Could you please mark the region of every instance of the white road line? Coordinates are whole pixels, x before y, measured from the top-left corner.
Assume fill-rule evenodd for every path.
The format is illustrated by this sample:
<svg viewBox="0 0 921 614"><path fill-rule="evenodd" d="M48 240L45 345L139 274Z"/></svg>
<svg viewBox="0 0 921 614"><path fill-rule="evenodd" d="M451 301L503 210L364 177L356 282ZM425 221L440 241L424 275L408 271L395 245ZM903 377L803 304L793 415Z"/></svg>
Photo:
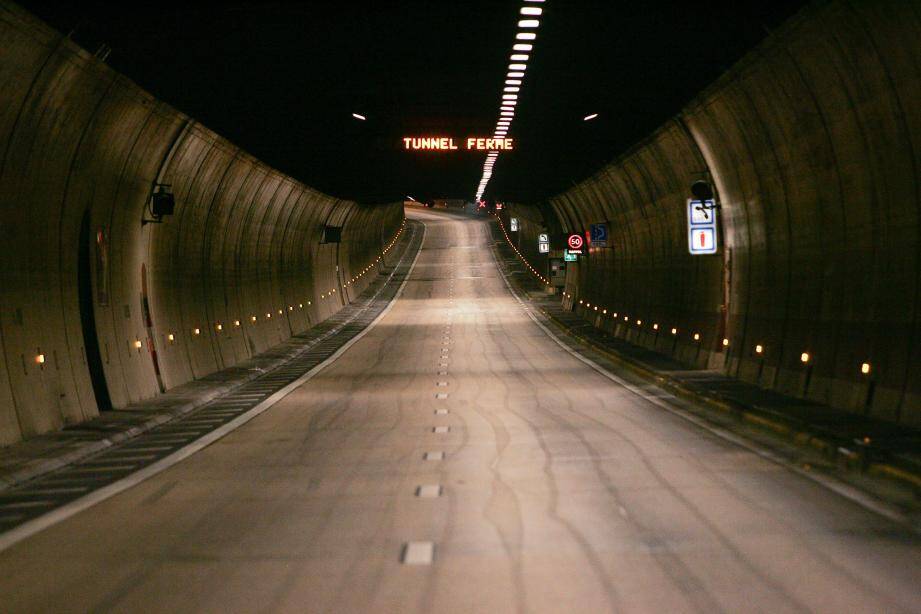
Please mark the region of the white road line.
<svg viewBox="0 0 921 614"><path fill-rule="evenodd" d="M87 494L47 513L30 520L0 535L0 552L29 537L47 528L59 523L144 481L175 465L230 433L267 410L334 362L375 327L389 312L401 297L421 255L426 231L423 223L420 246L403 281L391 301L369 325L347 342L333 354L309 371L236 418L160 460L108 485Z"/></svg>
<svg viewBox="0 0 921 614"><path fill-rule="evenodd" d="M439 461L444 459L444 451L430 451L423 454L423 459L429 461Z"/></svg>
<svg viewBox="0 0 921 614"><path fill-rule="evenodd" d="M418 486L415 493L418 498L438 498L442 493L442 487L437 484L427 484Z"/></svg>
<svg viewBox="0 0 921 614"><path fill-rule="evenodd" d="M915 527L910 518L895 508L833 477L807 471L781 457L769 449L761 447L727 430L713 426L681 409L666 403L664 399L676 399L673 395L649 394L605 369L590 359L573 350L535 316L512 287L493 252L493 256L501 277L512 296L524 307L528 316L545 334L565 351L603 376L662 409L724 440L753 453L792 472L820 485L867 510L905 526L916 532L921 532L921 528Z"/></svg>
<svg viewBox="0 0 921 614"><path fill-rule="evenodd" d="M444 434L449 432L451 427L447 426L437 426L435 427L434 427L432 432L438 434Z"/></svg>
<svg viewBox="0 0 921 614"><path fill-rule="evenodd" d="M405 543L401 558L402 563L408 565L429 565L433 562L434 554L434 543L430 541L417 541Z"/></svg>
<svg viewBox="0 0 921 614"><path fill-rule="evenodd" d="M439 409L435 410L435 412L436 415L447 415L449 412L449 410L447 409Z"/></svg>

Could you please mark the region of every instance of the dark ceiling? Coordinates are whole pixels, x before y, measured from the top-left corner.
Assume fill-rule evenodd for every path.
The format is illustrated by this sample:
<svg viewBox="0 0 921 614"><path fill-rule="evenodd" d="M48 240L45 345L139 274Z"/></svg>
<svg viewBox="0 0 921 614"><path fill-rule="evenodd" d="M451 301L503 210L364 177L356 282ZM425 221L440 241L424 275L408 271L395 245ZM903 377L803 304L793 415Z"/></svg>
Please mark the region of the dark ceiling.
<svg viewBox="0 0 921 614"><path fill-rule="evenodd" d="M108 62L144 87L278 169L332 195L369 202L392 201L410 194L421 200L439 197L473 198L485 155L466 151L414 153L401 150L403 135L485 136L492 132L522 0L332 1L110 3L93 0L77 2L27 1L22 5L93 52L104 42L113 49ZM801 0L778 0L755 3L721 0L703 2L551 0L539 5L545 10L510 134L519 149L500 156L486 198L534 201L561 191L591 173L655 129L805 3ZM600 113L596 121L581 121L588 113ZM368 116L365 122L354 120L352 111Z"/></svg>

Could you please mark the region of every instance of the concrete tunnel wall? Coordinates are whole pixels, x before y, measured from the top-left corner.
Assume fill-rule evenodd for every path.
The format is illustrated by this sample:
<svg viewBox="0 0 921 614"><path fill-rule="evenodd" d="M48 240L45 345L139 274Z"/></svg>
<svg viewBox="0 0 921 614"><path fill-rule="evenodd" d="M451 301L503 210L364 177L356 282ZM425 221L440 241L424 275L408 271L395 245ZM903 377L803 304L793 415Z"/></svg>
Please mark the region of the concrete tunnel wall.
<svg viewBox="0 0 921 614"><path fill-rule="evenodd" d="M57 32L12 3L0 0L0 99L0 228L4 241L0 271L0 445L92 418L98 413L84 343L98 343L111 402L117 409L161 392L150 349L155 349L165 390L243 361L333 315L367 286L373 275L357 275L376 260L403 223L402 202L371 207L329 197L273 170L188 117L156 99ZM98 339L84 339L78 281L81 228L85 213L89 216L93 317ZM161 224L140 225L154 182L171 184L176 198L176 213ZM321 244L323 224L343 226L342 244ZM151 328L144 317L142 276L146 276Z"/></svg>
<svg viewBox="0 0 921 614"><path fill-rule="evenodd" d="M613 248L594 249L568 272L565 303L618 336L702 368L709 367L774 390L911 425L921 426L921 227L918 220L921 207L921 4L897 0L815 2L801 11L650 137L581 183L548 200L555 214L543 216L546 224L583 232L591 223L609 221ZM710 176L721 205L721 252L714 256L689 256L685 207L692 181ZM536 246L534 225L524 225L521 241ZM527 208L510 206L503 217Z"/></svg>

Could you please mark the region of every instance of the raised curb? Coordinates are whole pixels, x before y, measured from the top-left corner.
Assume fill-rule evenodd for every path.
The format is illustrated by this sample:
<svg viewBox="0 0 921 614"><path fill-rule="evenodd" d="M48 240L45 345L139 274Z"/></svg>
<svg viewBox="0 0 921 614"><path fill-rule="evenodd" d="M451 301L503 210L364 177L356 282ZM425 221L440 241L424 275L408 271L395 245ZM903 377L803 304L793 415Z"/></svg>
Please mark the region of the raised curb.
<svg viewBox="0 0 921 614"><path fill-rule="evenodd" d="M241 363L178 387L172 391L174 396L190 395L196 387L204 390L194 391L195 398L171 406L132 426L78 446L74 449L49 456L36 456L35 462L25 461L22 469L0 475L0 492L4 491L90 457L112 447L123 443L171 421L178 419L243 386L270 371L282 366L336 334L372 305L374 299L390 284L396 268L388 265L389 271L367 287L363 293L330 318L266 351ZM167 397L162 395L121 409L113 410L112 414L128 418L134 412L155 412L157 404L163 404ZM412 233L406 233L396 245L397 260L401 260L412 244ZM74 429L91 429L105 425L98 417L95 421L74 425ZM227 372L237 372L232 382L208 382ZM36 440L27 440L12 446L33 444ZM59 436L67 429L47 436ZM334 322L333 327L324 330L325 326ZM408 220L406 224L416 224Z"/></svg>
<svg viewBox="0 0 921 614"><path fill-rule="evenodd" d="M808 430L808 425L794 419L784 419L773 413L769 414L754 407L688 387L684 382L650 366L620 353L572 330L570 326L545 308L537 306L538 310L553 327L566 336L602 355L611 362L656 385L680 399L730 415L739 421L771 434L781 436L799 447L808 447L825 455L840 468L886 478L914 491L916 496L921 496L921 473L883 460L871 460L870 447ZM533 303L531 291L523 287L521 275L508 275L509 280L518 287L524 298ZM504 245L504 241L496 240L495 245L497 259L504 268L508 268L508 263L518 261L499 253L499 245ZM494 221L490 220L491 231L497 227ZM588 321L580 318L581 322L591 325Z"/></svg>

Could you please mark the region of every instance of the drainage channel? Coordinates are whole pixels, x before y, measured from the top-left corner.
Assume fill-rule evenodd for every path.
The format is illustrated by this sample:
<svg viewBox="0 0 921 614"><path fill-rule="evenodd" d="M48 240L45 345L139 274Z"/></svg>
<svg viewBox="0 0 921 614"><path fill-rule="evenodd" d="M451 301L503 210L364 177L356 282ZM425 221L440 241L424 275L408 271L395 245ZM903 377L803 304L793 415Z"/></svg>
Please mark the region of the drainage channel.
<svg viewBox="0 0 921 614"><path fill-rule="evenodd" d="M377 290L371 290L335 315L302 335L294 336L303 346L289 361L189 413L97 454L4 491L0 492L0 534L127 476L173 453L236 418L324 361L373 322L393 299L409 272L414 257L421 245L423 233L421 223L406 221L411 232L401 259Z"/></svg>

